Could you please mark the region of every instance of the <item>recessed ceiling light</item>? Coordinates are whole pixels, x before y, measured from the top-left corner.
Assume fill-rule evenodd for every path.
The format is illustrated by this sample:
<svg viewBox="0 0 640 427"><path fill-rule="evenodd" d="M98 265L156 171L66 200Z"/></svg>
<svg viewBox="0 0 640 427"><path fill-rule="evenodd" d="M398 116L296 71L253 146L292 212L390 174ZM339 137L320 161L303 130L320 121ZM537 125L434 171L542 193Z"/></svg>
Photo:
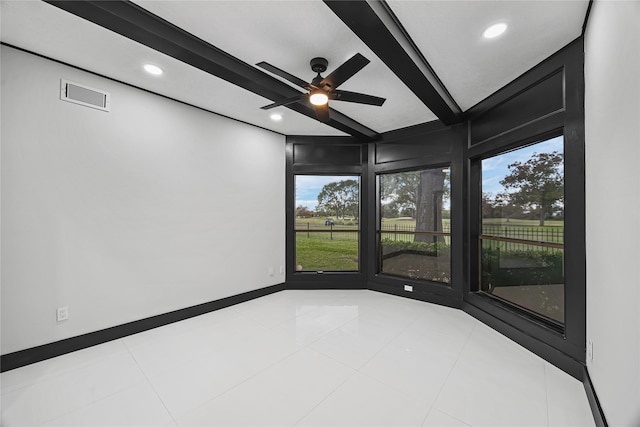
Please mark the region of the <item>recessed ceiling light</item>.
<svg viewBox="0 0 640 427"><path fill-rule="evenodd" d="M163 70L159 67L155 65L149 64L145 64L144 67L145 71L153 75L159 75L163 74Z"/></svg>
<svg viewBox="0 0 640 427"><path fill-rule="evenodd" d="M507 28L507 24L503 22L502 22L491 25L483 32L483 37L491 39L499 36L505 32Z"/></svg>
<svg viewBox="0 0 640 427"><path fill-rule="evenodd" d="M281 121L283 117L282 114L278 113L272 113L270 116L271 120L276 121Z"/></svg>

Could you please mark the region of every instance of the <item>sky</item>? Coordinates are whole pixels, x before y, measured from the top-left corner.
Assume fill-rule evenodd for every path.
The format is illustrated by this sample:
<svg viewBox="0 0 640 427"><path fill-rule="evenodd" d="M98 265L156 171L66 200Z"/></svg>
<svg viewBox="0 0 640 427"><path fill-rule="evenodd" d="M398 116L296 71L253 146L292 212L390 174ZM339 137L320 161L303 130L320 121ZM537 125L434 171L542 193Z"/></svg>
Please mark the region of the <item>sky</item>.
<svg viewBox="0 0 640 427"><path fill-rule="evenodd" d="M549 140L486 159L482 160L482 189L484 193L491 193L495 196L498 193L502 191L502 187L499 183L509 172L508 165L517 161L526 162L535 153L558 151L563 153L563 137L560 136ZM305 206L313 211L317 205L317 196L326 184L343 180L352 179L358 180L359 176L336 176L314 175L296 175L296 179L295 186L296 190L295 199L296 197L295 206Z"/></svg>
<svg viewBox="0 0 640 427"><path fill-rule="evenodd" d="M563 153L563 137L561 136L549 140L486 159L482 160L482 193L490 193L494 196L498 193L502 192L503 188L500 182L503 178L509 174L508 165L512 164L517 161L526 162L535 153L551 152L556 151Z"/></svg>
<svg viewBox="0 0 640 427"><path fill-rule="evenodd" d="M295 206L305 206L312 211L314 211L317 205L317 197L324 186L328 183L351 179L359 180L359 176L340 176L296 175L296 180L295 184L296 188L296 199Z"/></svg>

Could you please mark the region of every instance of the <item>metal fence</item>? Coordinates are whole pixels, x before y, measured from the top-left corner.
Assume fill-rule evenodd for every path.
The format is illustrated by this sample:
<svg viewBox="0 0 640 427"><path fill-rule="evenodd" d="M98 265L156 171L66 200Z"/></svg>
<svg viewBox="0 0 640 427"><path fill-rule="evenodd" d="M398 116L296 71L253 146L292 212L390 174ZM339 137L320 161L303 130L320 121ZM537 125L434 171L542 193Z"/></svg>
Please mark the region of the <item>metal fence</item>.
<svg viewBox="0 0 640 427"><path fill-rule="evenodd" d="M482 227L482 234L486 236L503 237L513 239L541 242L558 243L564 243L564 227L554 226L543 227L537 226L488 226L486 225Z"/></svg>
<svg viewBox="0 0 640 427"><path fill-rule="evenodd" d="M490 248L497 249L508 252L519 252L542 251L555 254L563 252L564 246L564 227L554 226L544 227L546 226L484 226L480 237L483 248Z"/></svg>
<svg viewBox="0 0 640 427"><path fill-rule="evenodd" d="M450 244L450 228L449 224L445 224L442 230L438 231L416 231L415 225L411 224L382 224L380 228L379 233L382 239L397 241L413 242L416 235L428 236L427 238L430 242L432 237L434 242L437 241L443 241L447 244Z"/></svg>
<svg viewBox="0 0 640 427"><path fill-rule="evenodd" d="M550 247L558 249L563 247L564 239L564 227L558 226L549 226L495 225L483 225L481 239L501 241L503 249L510 250L529 250L531 246ZM358 224L324 224L296 221L296 234L311 237L333 240L358 240L360 230ZM417 231L414 224L384 224L380 226L379 233L382 238L399 241L413 241L416 234L423 234L435 236L444 236L447 243L449 242L450 230L450 224L444 224L442 231Z"/></svg>
<svg viewBox="0 0 640 427"><path fill-rule="evenodd" d="M332 223L326 225L315 223L296 221L296 228L295 230L298 236L314 237L319 239L338 240L345 240L358 241L360 229L358 224L340 224L336 225Z"/></svg>

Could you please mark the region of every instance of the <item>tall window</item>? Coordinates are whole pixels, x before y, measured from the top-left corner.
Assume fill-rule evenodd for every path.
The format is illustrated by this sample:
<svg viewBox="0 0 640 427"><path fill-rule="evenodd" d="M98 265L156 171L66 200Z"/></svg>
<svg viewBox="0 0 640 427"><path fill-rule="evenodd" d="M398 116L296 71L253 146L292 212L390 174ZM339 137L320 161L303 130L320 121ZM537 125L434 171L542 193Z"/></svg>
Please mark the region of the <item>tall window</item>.
<svg viewBox="0 0 640 427"><path fill-rule="evenodd" d="M296 175L295 180L296 209L295 213L296 251L296 271L357 271L359 267L360 180L358 176Z"/></svg>
<svg viewBox="0 0 640 427"><path fill-rule="evenodd" d="M379 272L407 278L445 283L450 283L451 278L450 245L450 177L449 166L412 171L379 175L379 194L380 220L378 232L380 253L379 258Z"/></svg>
<svg viewBox="0 0 640 427"><path fill-rule="evenodd" d="M564 181L563 138L562 136L482 160L482 219L480 241L480 290L494 297L558 324L564 324Z"/></svg>

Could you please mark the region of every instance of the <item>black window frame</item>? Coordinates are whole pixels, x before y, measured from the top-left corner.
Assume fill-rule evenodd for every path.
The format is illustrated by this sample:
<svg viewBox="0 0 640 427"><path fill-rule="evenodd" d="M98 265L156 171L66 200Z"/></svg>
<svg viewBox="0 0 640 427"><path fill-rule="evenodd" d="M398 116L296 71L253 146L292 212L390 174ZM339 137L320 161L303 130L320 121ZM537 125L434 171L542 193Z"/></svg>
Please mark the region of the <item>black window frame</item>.
<svg viewBox="0 0 640 427"><path fill-rule="evenodd" d="M367 161L367 144L353 137L328 137L288 136L286 142L286 209L285 213L287 236L294 237L286 239L286 252L285 285L287 289L366 289L366 273L368 266L368 259L362 255L368 246L368 236L365 231L370 225L364 208L368 202ZM357 271L296 271L295 190L295 179L296 175L349 176L358 176L360 181L360 212L359 235L359 267Z"/></svg>
<svg viewBox="0 0 640 427"><path fill-rule="evenodd" d="M335 173L299 173L293 173L294 185L294 193L293 222L294 220L293 233L294 239L297 243L297 234L305 231L296 229L295 200L295 195L297 191L296 185L296 178L299 176L341 176L358 179L358 196L359 200L358 213L360 219L362 216L362 191L363 177L359 174ZM362 264L362 249L361 245L362 229L360 221L359 220L357 233L358 235L358 268L355 270L324 270L320 271L308 270L297 271L297 245L294 246L293 256L296 267L291 273L296 276L307 274L314 275L321 274L336 275L334 274L362 273L361 262ZM329 231L324 230L323 232L340 232L332 229Z"/></svg>
<svg viewBox="0 0 640 427"><path fill-rule="evenodd" d="M370 227L367 231L370 251L368 258L367 285L369 289L413 299L461 309L464 280L467 269L464 265L464 238L465 180L463 143L465 135L465 128L462 124L447 126L438 121L434 121L382 134L381 140L368 144L369 153L368 158L369 203L367 207L370 219ZM451 281L449 285L437 282L418 280L377 273L377 255L379 251L377 240L377 225L379 221L379 192L377 175L442 166L450 166L451 206ZM405 284L413 287L412 291L405 291Z"/></svg>
<svg viewBox="0 0 640 427"><path fill-rule="evenodd" d="M381 214L380 191L380 176L384 175L407 172L417 172L428 169L448 168L451 170L451 162L441 162L395 170L382 170L375 172L375 199L376 203L375 218L375 262L374 266L375 270L375 275L378 279L385 278L388 280L397 280L405 282L407 284L418 286L439 286L448 288L452 288L452 279L449 283L420 279L414 279L409 277L391 274L381 271L382 256L381 237L381 225L382 219ZM451 255L453 252L454 244L451 231L453 228L450 217L450 230L447 234L450 240L450 273L453 273L453 258ZM453 198L453 189L449 188L451 192L450 203ZM450 182L451 180L451 172L450 174Z"/></svg>
<svg viewBox="0 0 640 427"><path fill-rule="evenodd" d="M466 223L466 264L469 269L465 277L463 309L474 316L577 378L581 378L584 370L586 341L586 269L585 246L584 106L583 39L578 39L470 110L466 117L467 141L463 150L468 173ZM484 158L549 139L563 134L564 144L565 211L565 317L564 328L560 328L524 311L479 293L478 264L478 246L481 218L480 161ZM491 117L490 121L482 123L487 114L510 102L522 106L532 105L531 110L539 113L523 120L522 112L510 116L510 109L502 109L503 114ZM473 127L482 124L482 140L474 140ZM535 102L544 98L543 107L550 106L546 112ZM547 99L554 99L561 104L555 107Z"/></svg>
<svg viewBox="0 0 640 427"><path fill-rule="evenodd" d="M563 135L563 147L564 145L564 133L562 128L543 133L539 136L534 136L522 141L507 144L503 150L492 150L478 157L470 158L470 167L479 177L477 184L477 188L472 188L471 191L474 195L477 204L472 205L472 209L476 211L471 217L472 221L478 222L475 225L477 239L470 249L471 254L470 263L472 266L470 271L475 272L477 280L471 282L471 286L470 291L485 298L492 300L496 304L502 305L530 321L556 332L564 337L564 323L560 324L517 305L501 299L483 291L481 287L479 275L481 271L480 260L482 228L482 169L481 164L483 160L516 150L528 147ZM566 298L564 302L565 313L567 309Z"/></svg>

